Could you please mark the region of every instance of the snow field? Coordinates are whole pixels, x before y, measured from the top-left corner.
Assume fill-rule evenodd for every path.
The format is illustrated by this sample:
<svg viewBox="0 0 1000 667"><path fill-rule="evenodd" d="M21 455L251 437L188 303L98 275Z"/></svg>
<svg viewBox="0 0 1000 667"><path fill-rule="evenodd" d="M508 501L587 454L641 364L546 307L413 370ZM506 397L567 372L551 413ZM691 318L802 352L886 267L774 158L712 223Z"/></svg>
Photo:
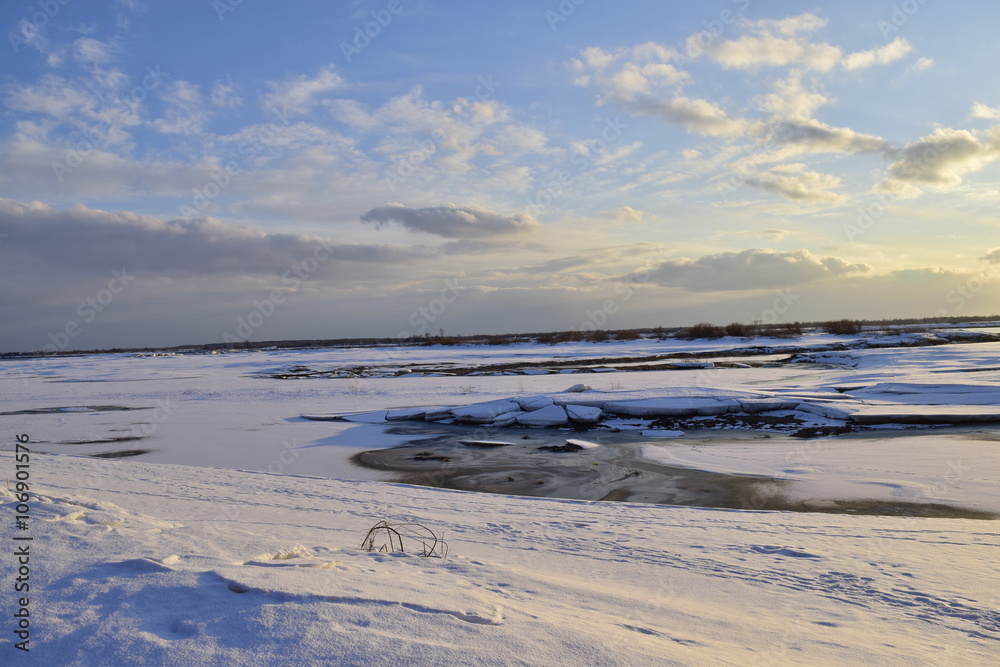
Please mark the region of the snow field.
<svg viewBox="0 0 1000 667"><path fill-rule="evenodd" d="M67 457L43 457L34 466L40 483L35 530L45 534L43 559L37 569L43 633L36 637L50 664L300 664L305 661L350 664L796 664L919 663L941 654L958 664L989 664L1000 636L995 555L1000 538L992 522L708 510L494 496L393 485ZM427 559L408 554L370 554L357 549L366 530L382 517L418 521L444 532L453 553L448 559Z"/></svg>

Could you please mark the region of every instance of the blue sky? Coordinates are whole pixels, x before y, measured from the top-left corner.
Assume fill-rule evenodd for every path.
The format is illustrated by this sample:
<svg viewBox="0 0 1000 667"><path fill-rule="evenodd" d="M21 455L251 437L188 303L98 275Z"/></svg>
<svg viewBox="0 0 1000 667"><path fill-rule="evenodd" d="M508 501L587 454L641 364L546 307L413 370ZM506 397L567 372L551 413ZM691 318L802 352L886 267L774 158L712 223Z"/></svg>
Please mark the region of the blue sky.
<svg viewBox="0 0 1000 667"><path fill-rule="evenodd" d="M251 1L6 2L0 13L4 39L0 85L0 275L5 285L0 349L63 349L271 339L556 330L761 321L988 314L1000 311L996 204L1000 203L1000 96L992 70L1000 55L995 29L1000 9L988 2L844 2L809 5L778 1L473 3L427 1L251 3Z"/></svg>

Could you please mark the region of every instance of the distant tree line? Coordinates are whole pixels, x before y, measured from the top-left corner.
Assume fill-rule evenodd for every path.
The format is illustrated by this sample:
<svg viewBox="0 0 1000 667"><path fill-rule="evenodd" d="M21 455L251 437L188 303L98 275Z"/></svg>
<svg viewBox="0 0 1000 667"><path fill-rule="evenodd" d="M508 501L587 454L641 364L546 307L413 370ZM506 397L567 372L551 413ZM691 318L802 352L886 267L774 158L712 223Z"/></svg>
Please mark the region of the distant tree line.
<svg viewBox="0 0 1000 667"><path fill-rule="evenodd" d="M907 332L929 331L934 325L947 324L959 325L980 322L1000 321L1000 315L980 316L909 318L874 320L859 320L845 319L817 322L768 323L757 321L746 323L733 322L723 327L704 322L688 327L662 327L615 330L572 330L552 332L462 335L445 335L443 328L436 336L427 333L406 338L350 338L196 344L162 348L119 348L96 350L41 352L16 352L0 354L0 358L15 358L58 355L69 356L102 353L163 353L194 354L238 350L342 347L365 347L411 345L508 345L518 343L606 342L627 340L680 338L689 339L709 339L729 336L742 338L765 337L796 337L807 331L822 331L837 335L854 335L865 333L884 335Z"/></svg>

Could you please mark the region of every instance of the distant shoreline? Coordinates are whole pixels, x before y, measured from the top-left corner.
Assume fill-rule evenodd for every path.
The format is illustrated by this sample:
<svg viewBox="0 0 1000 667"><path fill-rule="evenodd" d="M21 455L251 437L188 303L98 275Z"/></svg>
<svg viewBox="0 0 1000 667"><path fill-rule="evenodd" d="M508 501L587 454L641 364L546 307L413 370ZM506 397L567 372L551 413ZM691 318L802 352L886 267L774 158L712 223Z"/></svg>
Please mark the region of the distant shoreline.
<svg viewBox="0 0 1000 667"><path fill-rule="evenodd" d="M651 339L677 339L718 338L727 336L725 330L735 326L722 327L701 324L691 327L659 327L634 329L493 334L414 336L408 338L378 337L362 337L327 339L298 339L294 340L225 342L152 347L121 347L83 350L33 351L0 352L0 360L65 356L82 356L100 354L142 353L205 354L254 350L315 348L449 345L458 346L483 345L507 345L521 343L600 342ZM806 332L823 330L841 333L839 327L846 324L856 335L886 333L890 331L925 332L935 329L962 327L973 325L985 328L1000 328L1000 315L946 318L935 317L882 320L841 320L822 322L806 322L738 325L737 329L746 333L735 337L752 339L760 337L797 337ZM700 330L707 326L714 330L705 335ZM789 326L797 327L794 335L785 330Z"/></svg>

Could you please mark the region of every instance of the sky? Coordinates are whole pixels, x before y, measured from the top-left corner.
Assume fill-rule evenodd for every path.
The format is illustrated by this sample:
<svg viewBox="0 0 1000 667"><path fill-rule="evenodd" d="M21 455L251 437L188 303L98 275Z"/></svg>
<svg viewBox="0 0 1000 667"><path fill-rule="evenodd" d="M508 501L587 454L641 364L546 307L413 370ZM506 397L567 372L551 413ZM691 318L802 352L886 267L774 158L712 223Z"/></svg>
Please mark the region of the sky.
<svg viewBox="0 0 1000 667"><path fill-rule="evenodd" d="M266 3L233 0L13 0L0 7L0 281L0 351L103 349L217 342L608 329L737 322L980 315L1000 312L1000 162L1000 41L995 36L1000 7L993 2L796 2L749 0L614 3L595 0L490 3L426 0Z"/></svg>

